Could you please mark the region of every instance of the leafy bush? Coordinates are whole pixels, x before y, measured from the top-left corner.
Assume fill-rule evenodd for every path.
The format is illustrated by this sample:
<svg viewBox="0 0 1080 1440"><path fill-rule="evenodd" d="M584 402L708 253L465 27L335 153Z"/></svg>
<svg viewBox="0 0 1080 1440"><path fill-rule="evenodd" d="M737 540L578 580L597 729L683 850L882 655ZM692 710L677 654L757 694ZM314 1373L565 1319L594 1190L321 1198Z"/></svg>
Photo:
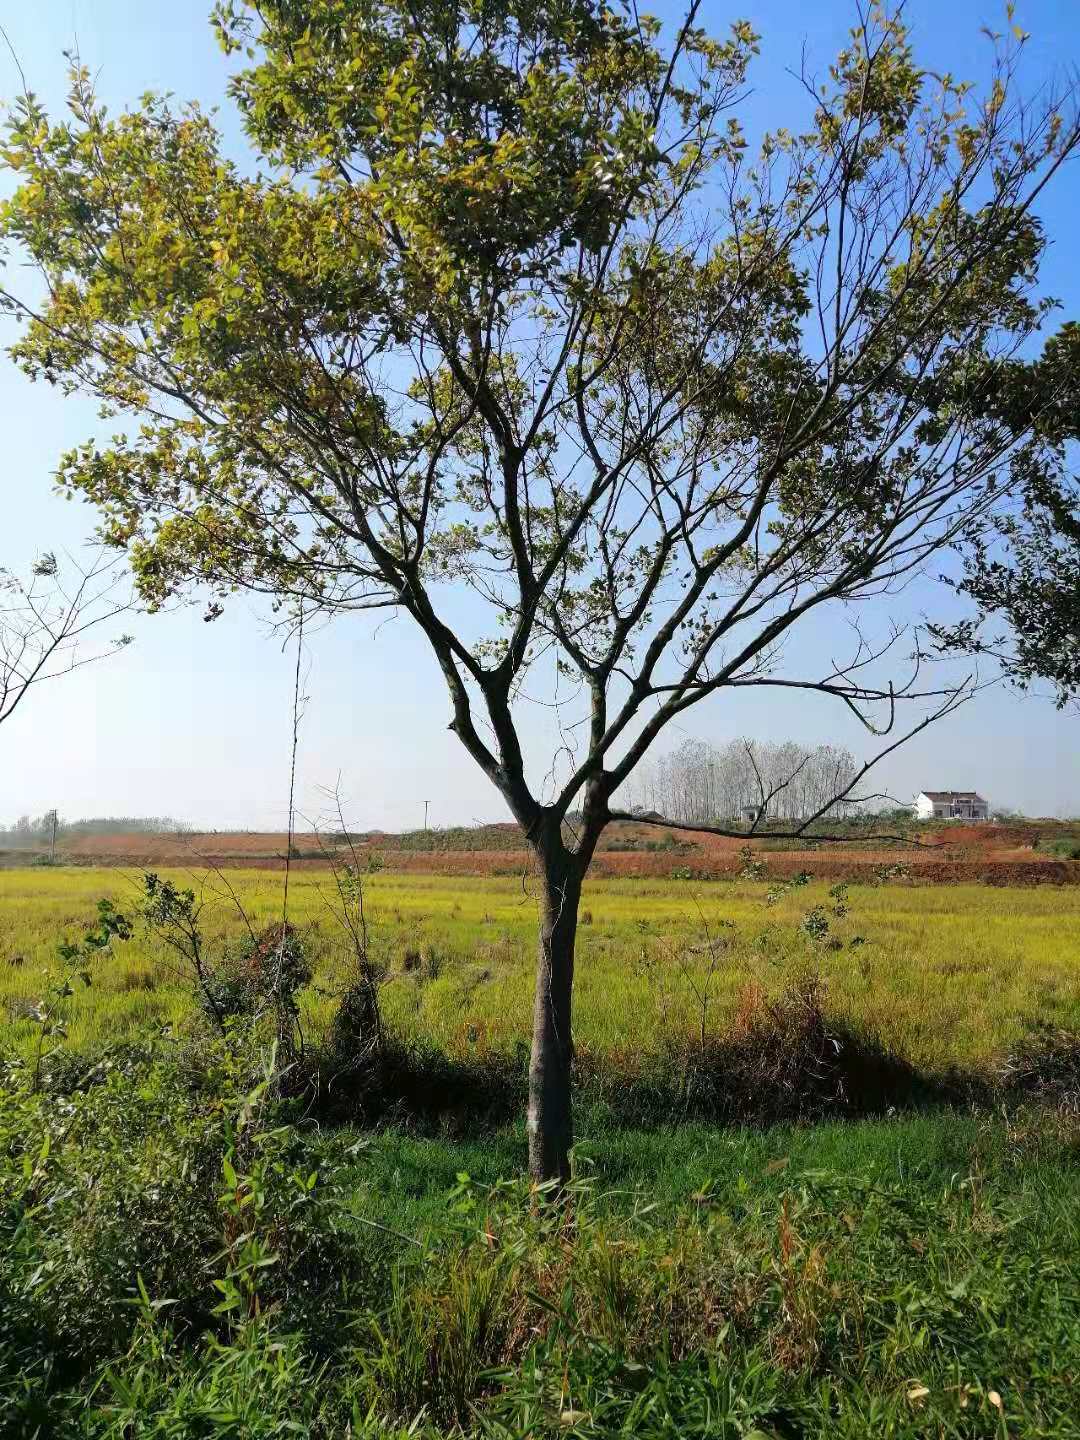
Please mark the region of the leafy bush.
<svg viewBox="0 0 1080 1440"><path fill-rule="evenodd" d="M90 1365L123 1344L137 1321L133 1303L143 1290L168 1309L170 1325L177 1334L217 1333L271 1310L296 1319L349 1272L337 1239L335 1191L313 1168L300 1131L279 1121L269 1094L272 1061L257 1086L249 1087L253 1058L236 1045L203 1046L194 1054L160 1043L139 1056L99 1064L93 1082L68 1094L33 1093L18 1072L7 1071L0 1094L0 1188L4 1196L0 1241L7 1263L0 1350L32 1367L36 1357L61 1370Z"/></svg>
<svg viewBox="0 0 1080 1440"><path fill-rule="evenodd" d="M202 904L191 888L182 889L153 872L143 875L144 897L141 914L148 928L178 957L181 969L203 1014L222 1035L233 1020L273 1019L275 1040L283 1066L291 1062L296 1047L298 1014L297 991L313 978L300 933L285 920L271 924L256 934L244 915L248 934L237 943L218 951L209 946L201 928Z"/></svg>
<svg viewBox="0 0 1080 1440"><path fill-rule="evenodd" d="M77 978L86 988L92 984L92 965L109 952L113 939L128 940L132 932L131 922L108 899L98 901L96 923L86 926L78 941L64 939L56 946L61 969L45 997L32 1008L30 1017L39 1029L30 1082L35 1091L42 1085L44 1063L67 1037L66 1025L68 1002L75 992L73 983Z"/></svg>
<svg viewBox="0 0 1080 1440"><path fill-rule="evenodd" d="M214 1013L228 1019L252 1019L272 1009L279 1009L294 1019L297 1013L296 992L312 980L312 971L301 936L293 925L274 921L259 932L246 936L217 960L208 978L208 985Z"/></svg>

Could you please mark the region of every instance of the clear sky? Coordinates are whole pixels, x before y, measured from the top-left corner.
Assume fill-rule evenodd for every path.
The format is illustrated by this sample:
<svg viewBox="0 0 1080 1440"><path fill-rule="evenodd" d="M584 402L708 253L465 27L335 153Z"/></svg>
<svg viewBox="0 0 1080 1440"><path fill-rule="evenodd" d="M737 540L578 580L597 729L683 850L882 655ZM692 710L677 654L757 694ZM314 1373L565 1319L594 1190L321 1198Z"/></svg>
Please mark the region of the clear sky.
<svg viewBox="0 0 1080 1440"><path fill-rule="evenodd" d="M137 642L120 656L31 697L0 734L0 822L56 805L64 815L168 813L202 826L280 828L286 817L294 657L269 635L268 612L250 600L239 600L214 625L203 624L200 608L126 622ZM320 810L320 788L341 778L352 824L400 829L421 823L426 799L435 825L506 817L503 804L445 728L449 714L440 679L423 641L404 617L374 625L350 617L310 637L305 661L307 704L300 747L298 804L309 815ZM238 158L244 143L223 91L227 67L206 23L208 0L0 0L0 15L30 84L55 113L62 109L66 83L63 51L76 45L114 111L150 88L222 107L221 123ZM914 741L881 769L891 793L905 796L921 788L978 788L996 803L1038 814L1080 814L1080 717L1056 710L1049 699L994 689ZM51 479L60 450L99 431L94 405L30 383L0 355L0 415L3 421L0 521L0 564L23 570L41 549L77 549L93 530L93 511L55 496ZM718 31L739 13L762 33L762 55L754 69L747 127L800 122L804 100L793 76L805 49L811 68L825 68L855 18L848 0L748 0L740 5L706 0L703 21ZM735 703L723 697L691 711L673 743L688 733L719 742L739 734L848 744L860 757L867 752L863 735L833 710L765 693ZM1004 29L1004 0L908 0L919 59L929 68L977 77L985 74L989 48L979 26ZM1018 0L1016 18L1031 35L1024 67L1031 88L1080 62L1079 0ZM1080 317L1080 276L1075 247L1080 199L1080 167L1075 163L1040 209L1054 243L1043 270L1047 289ZM533 751L550 753L556 743L550 711L538 707L525 721ZM15 94L19 76L10 55L0 51L0 96ZM804 643L826 655L837 648L836 636L821 626ZM651 7L664 16L671 0ZM4 347L15 336L0 329Z"/></svg>

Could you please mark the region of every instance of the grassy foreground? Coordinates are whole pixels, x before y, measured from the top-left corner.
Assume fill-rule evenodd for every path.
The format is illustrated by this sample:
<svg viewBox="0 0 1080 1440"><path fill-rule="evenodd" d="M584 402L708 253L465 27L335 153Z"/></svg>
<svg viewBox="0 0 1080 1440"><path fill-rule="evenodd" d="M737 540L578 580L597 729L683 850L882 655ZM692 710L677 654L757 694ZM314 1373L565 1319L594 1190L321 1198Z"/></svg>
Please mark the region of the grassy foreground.
<svg viewBox="0 0 1080 1440"><path fill-rule="evenodd" d="M912 1118L754 1132L688 1126L664 1133L612 1128L602 1111L585 1115L570 1206L561 1211L494 1177L515 1171L525 1148L520 1128L457 1144L390 1133L320 1132L234 1090L224 1067L211 1093L179 1083L174 1066L157 1062L114 1073L107 1084L61 1101L7 1097L0 1109L0 1434L51 1440L313 1437L317 1440L590 1437L787 1440L791 1437L1077 1437L1080 1336L1080 1137L1075 1120L1041 1111L1005 1119L944 1112Z"/></svg>
<svg viewBox="0 0 1080 1440"><path fill-rule="evenodd" d="M769 993L806 960L810 947L799 921L815 906L829 913L829 943L813 947L813 963L825 979L829 1011L920 1068L980 1067L1043 1025L1080 1029L1080 889L851 885L847 917L832 918L828 887L817 882L767 903L770 881L712 882L596 880L583 898L575 996L575 1039L583 1064L651 1055L671 1033L698 1033L709 963L704 944L717 941L705 1015L708 1033L723 1033L757 986ZM510 1054L529 1037L536 909L521 880L380 875L366 879L370 950L388 972L381 998L387 1021L405 1039L420 1039L458 1061ZM134 908L140 877L111 870L26 869L0 872L0 1034L7 1043L25 1049L35 1036L24 1012L43 992L60 932L77 934L102 895ZM103 963L69 1019L69 1046L89 1050L186 1016L190 990L158 939L140 933ZM301 995L306 1029L316 1035L328 1021L345 964L343 942L327 908L329 877L308 871L291 877L290 917L299 926L315 923L316 983ZM281 916L281 876L233 870L227 877L256 928ZM202 885L207 903L203 924L210 939L240 934L240 919L221 878L169 872L178 883Z"/></svg>

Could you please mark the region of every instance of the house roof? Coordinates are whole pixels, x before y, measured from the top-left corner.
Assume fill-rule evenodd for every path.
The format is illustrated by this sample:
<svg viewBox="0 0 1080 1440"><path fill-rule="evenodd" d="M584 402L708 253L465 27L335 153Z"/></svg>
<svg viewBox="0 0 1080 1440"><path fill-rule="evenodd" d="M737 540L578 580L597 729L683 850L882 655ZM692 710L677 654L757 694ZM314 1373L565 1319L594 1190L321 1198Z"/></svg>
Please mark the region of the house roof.
<svg viewBox="0 0 1080 1440"><path fill-rule="evenodd" d="M945 791L923 790L922 794L932 801L943 802L958 800L976 800L986 804L985 799L978 792L970 791Z"/></svg>

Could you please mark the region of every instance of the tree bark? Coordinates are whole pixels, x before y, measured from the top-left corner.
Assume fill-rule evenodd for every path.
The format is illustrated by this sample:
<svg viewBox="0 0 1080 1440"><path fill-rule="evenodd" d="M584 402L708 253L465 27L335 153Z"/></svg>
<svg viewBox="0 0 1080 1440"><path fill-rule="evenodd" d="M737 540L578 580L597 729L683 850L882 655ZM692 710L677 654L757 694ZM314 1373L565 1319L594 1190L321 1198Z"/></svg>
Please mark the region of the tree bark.
<svg viewBox="0 0 1080 1440"><path fill-rule="evenodd" d="M541 880L540 923L529 1088L528 1128L530 1177L537 1182L569 1180L572 1139L571 1069L573 1054L571 1019L575 944L581 886L580 869L575 856L565 848L559 831L535 842Z"/></svg>

